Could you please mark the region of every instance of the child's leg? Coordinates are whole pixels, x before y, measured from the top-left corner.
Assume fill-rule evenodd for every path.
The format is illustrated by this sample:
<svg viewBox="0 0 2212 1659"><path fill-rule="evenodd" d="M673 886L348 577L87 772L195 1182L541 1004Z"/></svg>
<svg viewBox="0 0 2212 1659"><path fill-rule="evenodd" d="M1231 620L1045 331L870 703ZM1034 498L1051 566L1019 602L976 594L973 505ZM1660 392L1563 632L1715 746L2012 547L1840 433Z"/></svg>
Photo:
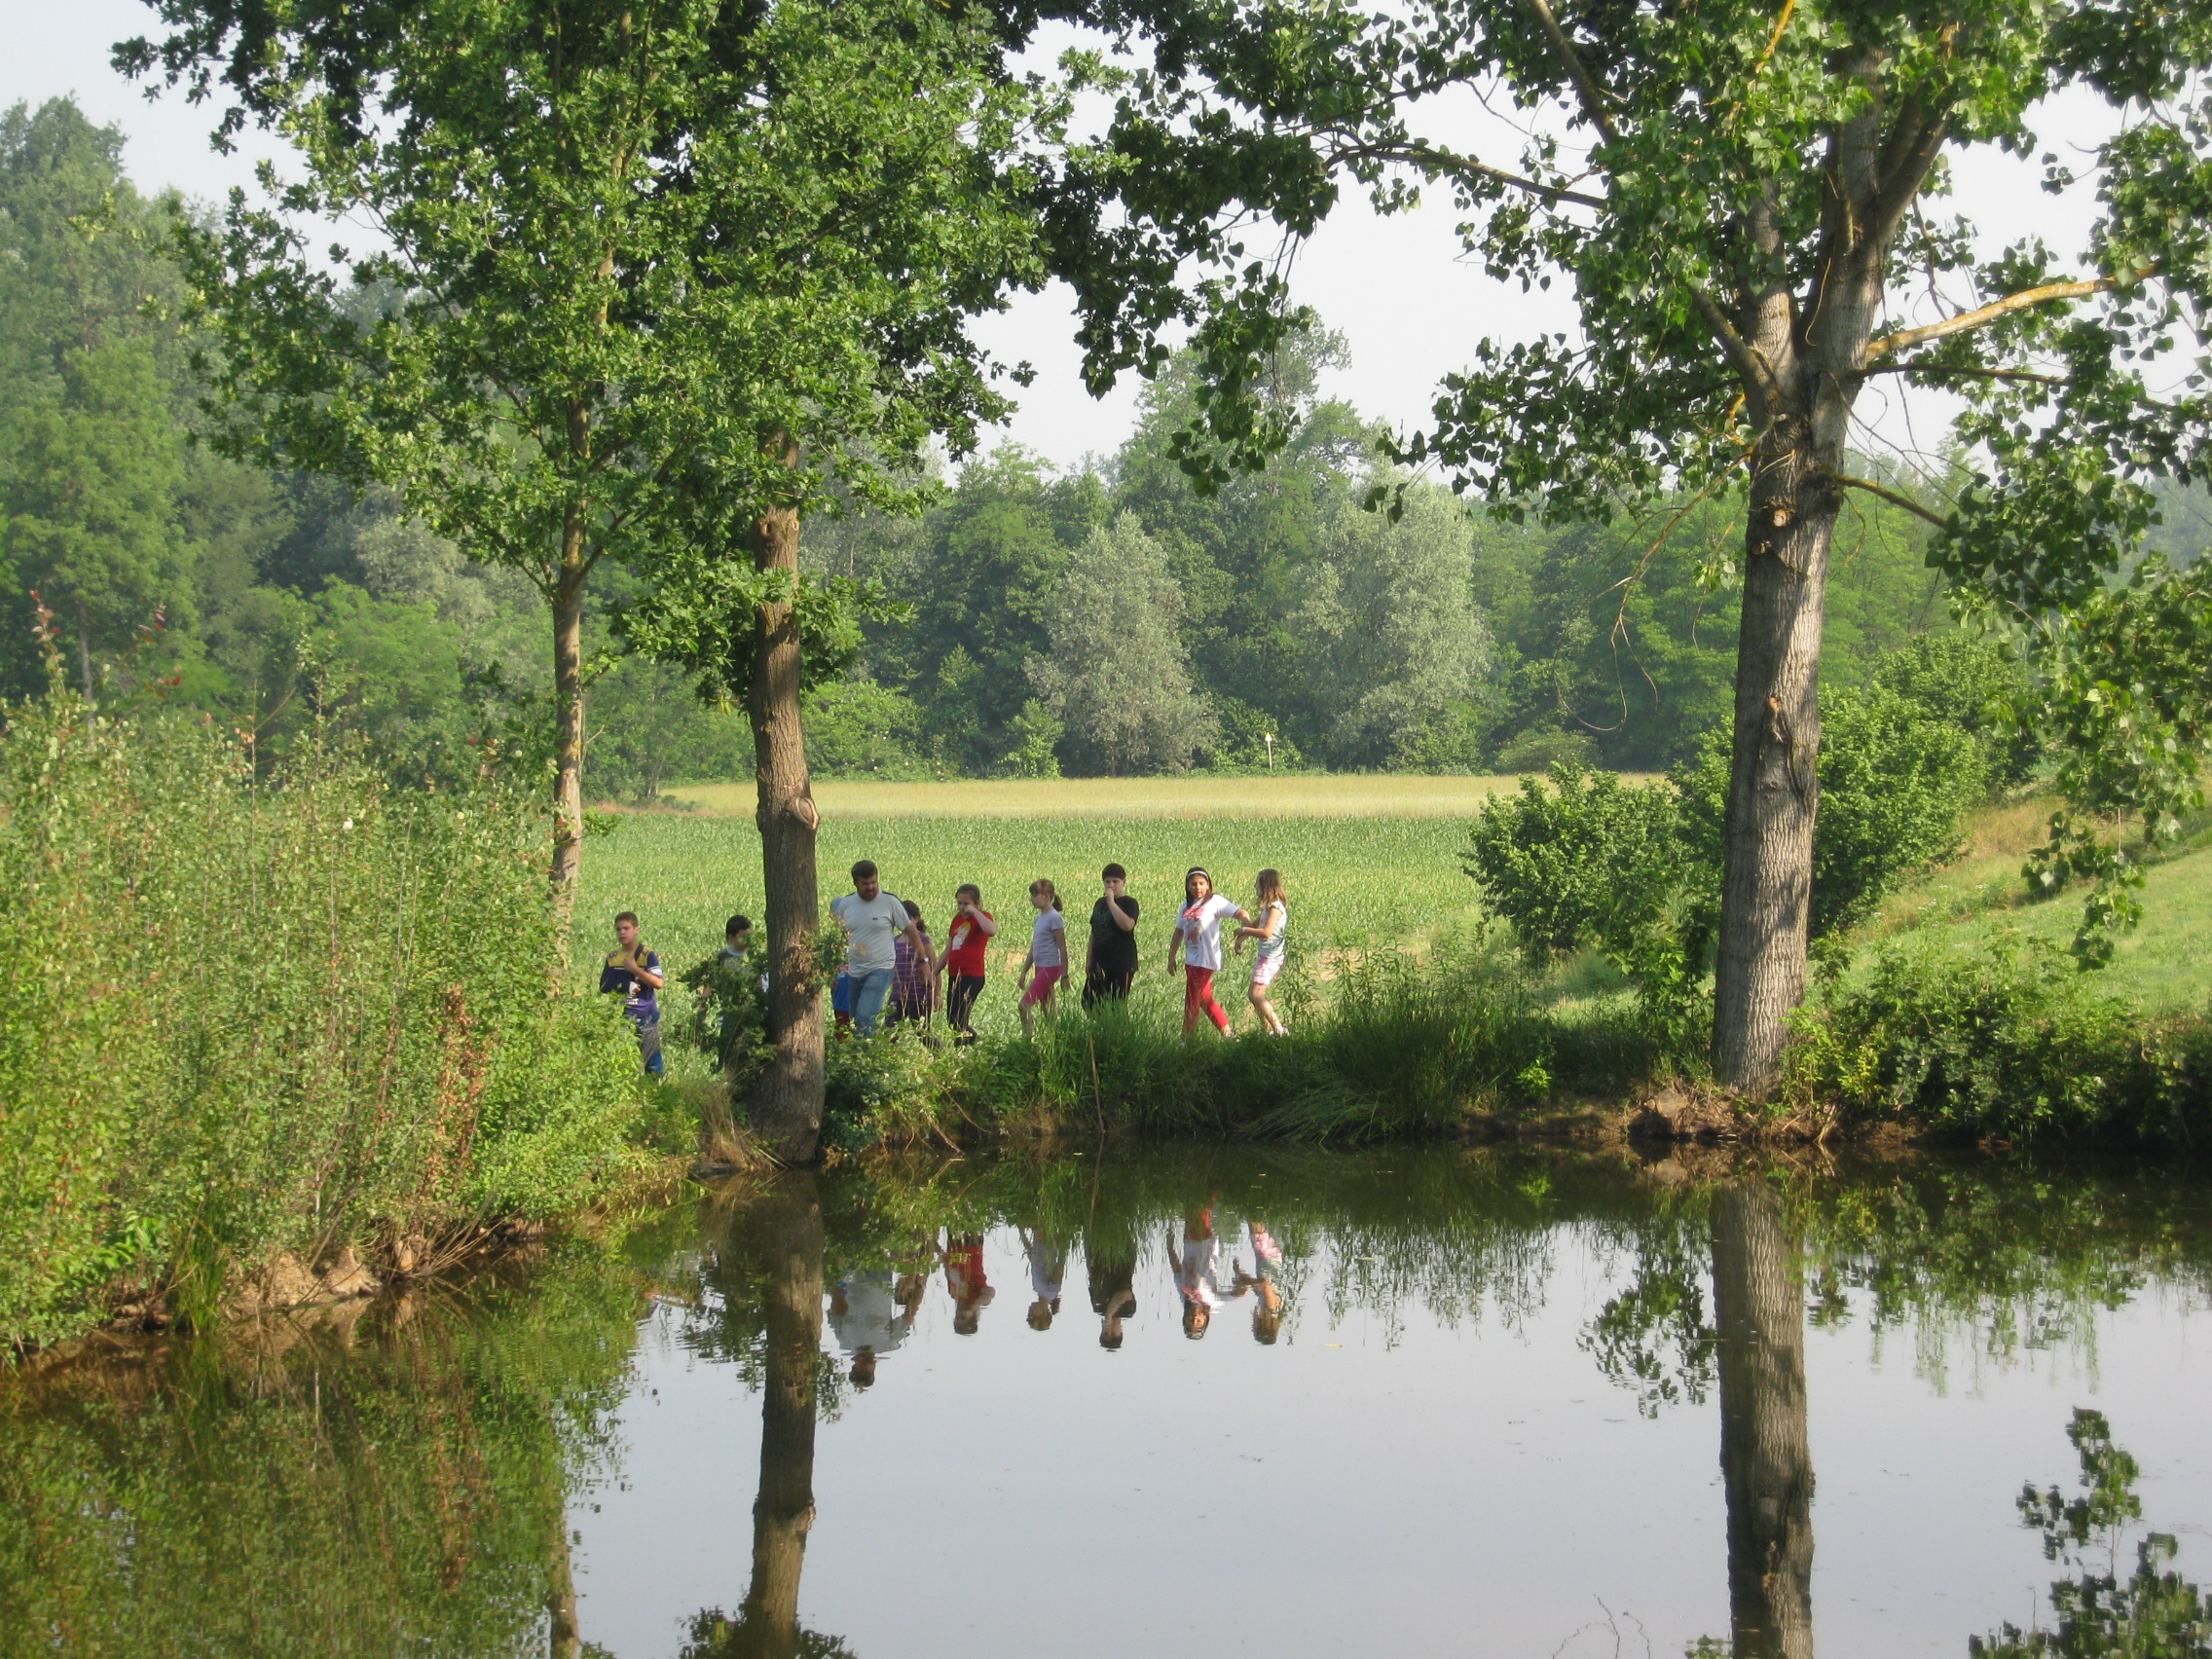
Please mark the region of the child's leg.
<svg viewBox="0 0 2212 1659"><path fill-rule="evenodd" d="M1192 969L1199 999L1199 1008L1223 1034L1231 1032L1231 1020L1216 999L1213 990L1213 971L1204 969Z"/></svg>
<svg viewBox="0 0 2212 1659"><path fill-rule="evenodd" d="M1209 993L1203 989L1201 979L1206 971L1186 965L1186 992L1183 1030L1186 1039L1194 1029L1199 1014L1203 997Z"/></svg>

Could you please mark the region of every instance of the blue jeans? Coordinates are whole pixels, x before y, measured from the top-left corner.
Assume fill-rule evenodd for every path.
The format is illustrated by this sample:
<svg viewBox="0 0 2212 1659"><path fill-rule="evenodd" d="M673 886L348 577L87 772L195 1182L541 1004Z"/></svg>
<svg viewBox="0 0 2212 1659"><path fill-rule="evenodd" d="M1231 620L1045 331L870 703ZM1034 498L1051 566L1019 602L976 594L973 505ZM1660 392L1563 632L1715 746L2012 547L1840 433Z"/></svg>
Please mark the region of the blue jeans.
<svg viewBox="0 0 2212 1659"><path fill-rule="evenodd" d="M895 977L895 967L885 967L865 972L848 970L854 1026L863 1034L872 1033L877 1024Z"/></svg>

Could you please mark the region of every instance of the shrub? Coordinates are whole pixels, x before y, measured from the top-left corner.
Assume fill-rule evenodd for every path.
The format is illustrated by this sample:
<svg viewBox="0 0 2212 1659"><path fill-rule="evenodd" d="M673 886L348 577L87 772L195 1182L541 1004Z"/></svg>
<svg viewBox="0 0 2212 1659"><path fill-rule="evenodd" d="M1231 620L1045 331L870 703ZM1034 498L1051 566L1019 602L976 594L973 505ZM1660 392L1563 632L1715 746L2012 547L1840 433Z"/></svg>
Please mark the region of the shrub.
<svg viewBox="0 0 2212 1659"><path fill-rule="evenodd" d="M2146 1020L2141 1012L2099 992L2070 958L2050 944L2012 933L1972 952L1937 940L1885 944L1853 981L1835 987L1825 1006L1799 1014L1786 1093L1801 1102L1831 1102L1852 1118L1906 1121L1918 1126L2021 1139L2107 1137L2183 1143L2201 1136L2208 1046L2202 1018Z"/></svg>
<svg viewBox="0 0 2212 1659"><path fill-rule="evenodd" d="M1680 859L1675 799L1664 786L1625 787L1615 775L1564 764L1553 766L1550 780L1523 778L1519 795L1497 795L1485 802L1473 825L1465 870L1477 883L1491 911L1506 921L1526 949L1565 953L1587 946L1607 949L1633 936L1662 912L1678 883Z"/></svg>
<svg viewBox="0 0 2212 1659"><path fill-rule="evenodd" d="M643 1094L634 1043L612 1005L567 989L541 873L542 824L531 806L496 783L455 793L397 791L347 756L303 739L269 785L232 735L172 717L111 722L59 696L6 711L0 737L0 879L20 901L0 909L6 981L0 1014L0 1340L48 1341L83 1323L98 1284L124 1271L163 1280L197 1263L197 1299L212 1298L224 1267L287 1250L313 1261L341 1244L397 1232L436 1232L494 1215L547 1215L585 1202L637 1162L624 1135Z"/></svg>
<svg viewBox="0 0 2212 1659"><path fill-rule="evenodd" d="M1986 789L1990 777L1980 749L1962 727L1877 684L1829 694L1824 701L1810 931L1816 939L1846 931L1870 915L1884 898L1917 874L1960 856L1960 821ZM1730 761L1728 733L1708 732L1693 762L1674 774L1681 802L1681 834L1685 857L1717 889Z"/></svg>

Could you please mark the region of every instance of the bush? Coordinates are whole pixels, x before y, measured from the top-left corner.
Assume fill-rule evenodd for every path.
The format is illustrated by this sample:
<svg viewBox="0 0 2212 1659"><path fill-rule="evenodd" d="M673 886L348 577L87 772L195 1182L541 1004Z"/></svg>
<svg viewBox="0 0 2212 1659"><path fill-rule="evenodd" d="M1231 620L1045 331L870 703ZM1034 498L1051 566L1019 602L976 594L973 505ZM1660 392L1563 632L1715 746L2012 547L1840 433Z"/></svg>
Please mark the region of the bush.
<svg viewBox="0 0 2212 1659"><path fill-rule="evenodd" d="M1815 940L1847 931L1871 915L1882 900L1922 871L1954 861L1963 850L1958 831L1965 813L1985 793L1989 770L1972 738L1956 724L1931 716L1901 695L1877 685L1830 694L1824 702L1810 932ZM1717 890L1730 759L1728 733L1707 733L1695 761L1674 774L1680 797L1683 854Z"/></svg>
<svg viewBox="0 0 2212 1659"><path fill-rule="evenodd" d="M2098 992L2070 957L2046 942L2009 933L1973 952L1935 940L1884 944L1856 978L1834 989L1824 1007L1799 1014L1785 1095L1804 1104L1830 1103L1850 1119L1904 1121L1918 1127L2012 1138L2107 1138L2185 1144L2201 1139L2212 1034L2202 1017L2147 1021L2140 1010Z"/></svg>
<svg viewBox="0 0 2212 1659"><path fill-rule="evenodd" d="M1506 921L1527 950L1556 952L1621 944L1664 910L1680 878L1680 855L1674 793L1664 786L1625 787L1614 774L1562 764L1553 767L1550 781L1524 777L1519 795L1497 795L1485 802L1474 823L1465 872L1476 881L1491 911Z"/></svg>
<svg viewBox="0 0 2212 1659"><path fill-rule="evenodd" d="M94 1291L121 1272L167 1282L191 1267L199 1306L214 1298L224 1270L287 1250L314 1262L342 1244L409 1232L433 1234L490 1216L547 1215L583 1203L637 1164L624 1136L643 1093L635 1044L613 1006L567 989L542 877L542 819L498 784L456 793L393 791L369 767L302 740L272 784L256 784L249 756L229 734L176 718L110 722L64 695L6 710L0 736L0 880L20 899L0 911L6 983L0 1002L0 1340L47 1342L86 1322Z"/></svg>

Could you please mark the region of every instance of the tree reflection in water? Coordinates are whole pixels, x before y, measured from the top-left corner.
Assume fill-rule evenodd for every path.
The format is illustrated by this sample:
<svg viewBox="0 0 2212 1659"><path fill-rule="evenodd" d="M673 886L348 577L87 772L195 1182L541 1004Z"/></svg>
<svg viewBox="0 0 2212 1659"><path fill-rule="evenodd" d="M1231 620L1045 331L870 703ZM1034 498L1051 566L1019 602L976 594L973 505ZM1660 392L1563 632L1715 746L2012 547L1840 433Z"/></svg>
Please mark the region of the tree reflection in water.
<svg viewBox="0 0 2212 1659"><path fill-rule="evenodd" d="M1728 1183L1714 1198L1712 1216L1722 1463L1726 1502L1731 1622L1735 1659L1813 1659L1810 1601L1813 1476L1808 1441L1804 1346L1805 1310L1799 1241L1787 1226L1781 1198L1770 1183L1756 1178Z"/></svg>
<svg viewBox="0 0 2212 1659"><path fill-rule="evenodd" d="M2007 1623L1995 1637L1969 1639L1972 1659L2212 1659L2212 1601L2194 1583L2166 1567L2178 1551L2173 1535L2153 1531L2136 1541L2134 1572L2122 1580L2117 1570L2124 1532L2143 1513L2133 1487L2141 1470L2133 1457L2115 1444L2104 1414L2077 1408L2067 1433L2080 1457L2083 1495L2069 1500L2055 1487L2040 1492L2030 1483L2017 1500L2023 1521L2042 1531L2045 1555L2080 1569L2076 1577L2054 1581L2048 1593L2056 1628L2024 1632ZM2094 1570L2089 1558L2104 1555L2105 1570Z"/></svg>
<svg viewBox="0 0 2212 1659"><path fill-rule="evenodd" d="M772 1182L748 1205L743 1224L759 1289L763 1352L761 1462L754 1524L751 1585L736 1618L713 1608L694 1616L680 1659L846 1659L851 1651L840 1640L800 1629L796 1612L805 1549L814 1517L813 1479L824 1296L824 1218L817 1179L810 1172L790 1172Z"/></svg>

